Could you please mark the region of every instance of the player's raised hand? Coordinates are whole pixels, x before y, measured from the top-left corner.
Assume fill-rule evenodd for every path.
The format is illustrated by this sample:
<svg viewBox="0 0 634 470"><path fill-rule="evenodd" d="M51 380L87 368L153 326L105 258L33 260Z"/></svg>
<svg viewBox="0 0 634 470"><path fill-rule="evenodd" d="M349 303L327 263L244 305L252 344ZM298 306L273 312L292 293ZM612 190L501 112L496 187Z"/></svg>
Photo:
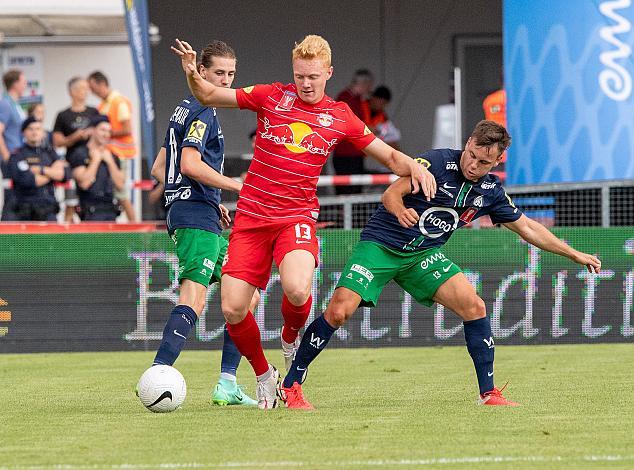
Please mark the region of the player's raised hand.
<svg viewBox="0 0 634 470"><path fill-rule="evenodd" d="M196 66L196 61L197 53L191 46L188 42L182 41L177 38L175 41L177 47L171 46L171 50L177 55L181 58L181 64L183 69L187 75L194 75L197 73Z"/></svg>
<svg viewBox="0 0 634 470"><path fill-rule="evenodd" d="M592 273L599 273L601 268L601 262L598 257L588 254L576 251L571 257L570 259L575 262L582 265L586 266L587 270Z"/></svg>
<svg viewBox="0 0 634 470"><path fill-rule="evenodd" d="M413 190L412 193L415 194L422 191L428 201L435 197L436 191L436 181L434 176L421 164L411 159L410 168L411 181Z"/></svg>
<svg viewBox="0 0 634 470"><path fill-rule="evenodd" d="M229 210L223 205L219 203L219 207L221 212L221 218L220 222L223 229L228 229L231 222L231 218L229 214Z"/></svg>
<svg viewBox="0 0 634 470"><path fill-rule="evenodd" d="M416 211L412 208L405 208L396 216L399 222L404 228L409 228L417 224L419 220L419 216Z"/></svg>

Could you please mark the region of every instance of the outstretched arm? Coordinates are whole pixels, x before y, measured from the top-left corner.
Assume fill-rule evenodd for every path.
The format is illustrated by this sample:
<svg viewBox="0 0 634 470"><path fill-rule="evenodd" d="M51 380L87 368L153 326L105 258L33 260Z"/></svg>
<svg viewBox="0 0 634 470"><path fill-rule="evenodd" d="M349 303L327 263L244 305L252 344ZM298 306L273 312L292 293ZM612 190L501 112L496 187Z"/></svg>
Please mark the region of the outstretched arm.
<svg viewBox="0 0 634 470"><path fill-rule="evenodd" d="M586 266L589 272L599 273L601 266L601 261L595 256L578 251L568 245L557 237L544 226L538 222L524 215L522 215L517 221L502 224L516 233L526 241L531 244L539 248L568 258L574 262Z"/></svg>
<svg viewBox="0 0 634 470"><path fill-rule="evenodd" d="M218 87L205 80L197 71L196 58L196 53L188 42L175 39L177 47L171 46L172 51L181 58L182 67L186 75L188 85L192 93L200 103L206 106L229 108L234 108L238 107L235 89Z"/></svg>
<svg viewBox="0 0 634 470"><path fill-rule="evenodd" d="M409 176L413 190L412 193L417 193L421 188L428 201L434 197L436 192L436 182L434 176L425 168L414 160L403 153L391 147L378 138L373 140L370 144L363 149L364 153L374 158L389 169L395 174L399 176Z"/></svg>

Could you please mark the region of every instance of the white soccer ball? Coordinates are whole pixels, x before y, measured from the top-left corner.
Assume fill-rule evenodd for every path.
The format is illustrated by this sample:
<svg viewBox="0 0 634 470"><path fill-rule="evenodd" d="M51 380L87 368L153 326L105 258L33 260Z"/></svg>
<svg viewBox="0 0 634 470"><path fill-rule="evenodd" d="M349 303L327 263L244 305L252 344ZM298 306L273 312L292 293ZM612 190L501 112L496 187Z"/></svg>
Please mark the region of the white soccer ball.
<svg viewBox="0 0 634 470"><path fill-rule="evenodd" d="M137 387L137 394L142 404L151 411L161 413L174 411L184 402L186 395L186 383L184 378L180 372L173 367L166 365L155 365L146 370L140 378Z"/></svg>

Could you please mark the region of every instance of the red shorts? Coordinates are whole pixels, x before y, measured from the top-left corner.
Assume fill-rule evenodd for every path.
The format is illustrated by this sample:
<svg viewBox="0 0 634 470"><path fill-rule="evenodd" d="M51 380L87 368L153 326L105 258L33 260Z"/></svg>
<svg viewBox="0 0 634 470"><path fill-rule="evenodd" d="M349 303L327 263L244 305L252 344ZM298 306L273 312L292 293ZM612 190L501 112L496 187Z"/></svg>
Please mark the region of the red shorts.
<svg viewBox="0 0 634 470"><path fill-rule="evenodd" d="M318 263L319 244L315 233L315 222L310 221L279 223L274 224L264 223L259 219L237 214L235 220L234 227L229 237L229 245L222 269L222 274L227 274L260 288L265 289L269 281L273 259L278 267L287 253L296 250L307 250L314 256L316 267Z"/></svg>

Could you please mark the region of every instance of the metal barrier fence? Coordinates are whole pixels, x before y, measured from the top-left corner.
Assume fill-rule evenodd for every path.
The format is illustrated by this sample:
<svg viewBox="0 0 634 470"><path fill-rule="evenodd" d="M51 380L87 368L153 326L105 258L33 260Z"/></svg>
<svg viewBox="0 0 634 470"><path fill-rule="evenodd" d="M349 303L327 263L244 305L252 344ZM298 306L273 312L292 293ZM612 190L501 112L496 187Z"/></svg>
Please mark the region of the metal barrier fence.
<svg viewBox="0 0 634 470"><path fill-rule="evenodd" d="M514 202L526 215L539 221L547 226L568 227L603 227L634 226L634 180L612 180L598 182L511 186L506 188L507 194L513 198ZM378 193L320 197L321 208L319 221L324 227L349 229L362 228L380 203L382 192ZM482 224L476 223L472 227L487 226L486 222ZM229 209L235 209L235 204L230 204Z"/></svg>

